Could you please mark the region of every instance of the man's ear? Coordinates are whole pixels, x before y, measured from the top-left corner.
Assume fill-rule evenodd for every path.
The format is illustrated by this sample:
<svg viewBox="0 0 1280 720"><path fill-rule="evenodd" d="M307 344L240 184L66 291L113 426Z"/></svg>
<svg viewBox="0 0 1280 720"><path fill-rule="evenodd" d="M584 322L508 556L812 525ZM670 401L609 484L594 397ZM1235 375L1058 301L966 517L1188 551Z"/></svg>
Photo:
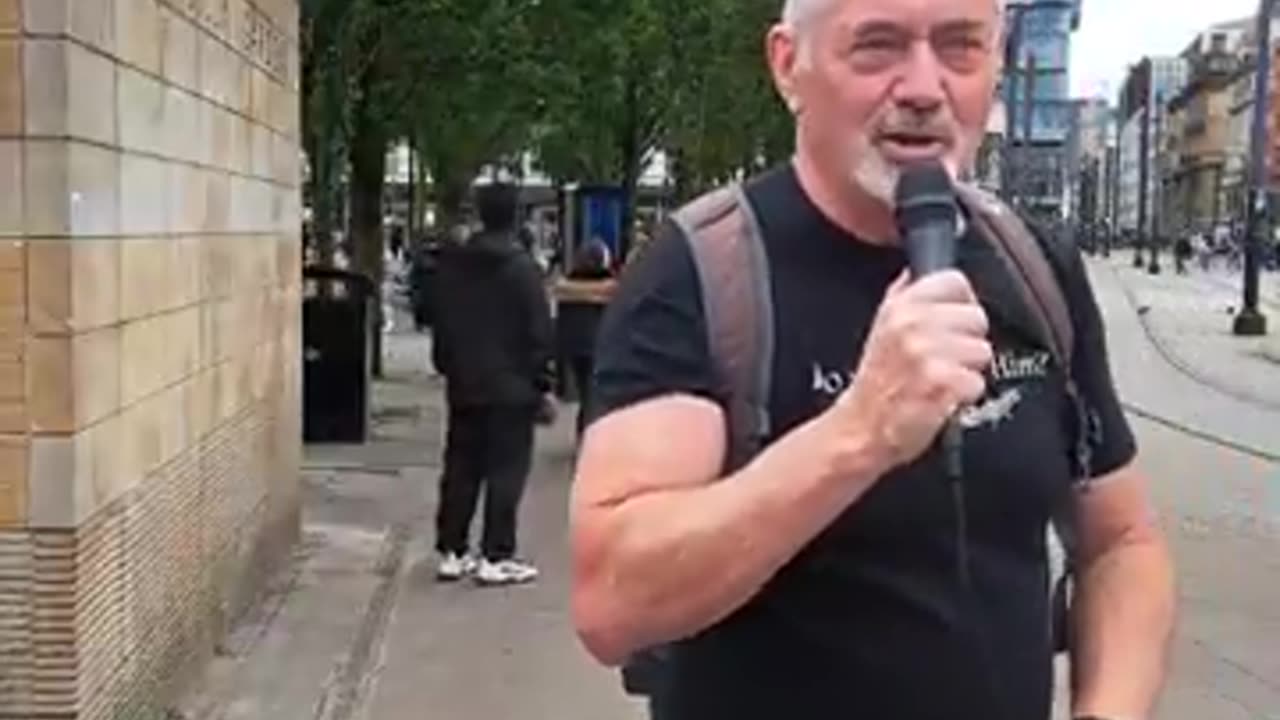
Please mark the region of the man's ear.
<svg viewBox="0 0 1280 720"><path fill-rule="evenodd" d="M803 110L797 86L797 73L803 70L803 64L801 56L802 49L793 29L779 23L771 28L766 37L766 56L775 88L787 106L792 115L799 115Z"/></svg>

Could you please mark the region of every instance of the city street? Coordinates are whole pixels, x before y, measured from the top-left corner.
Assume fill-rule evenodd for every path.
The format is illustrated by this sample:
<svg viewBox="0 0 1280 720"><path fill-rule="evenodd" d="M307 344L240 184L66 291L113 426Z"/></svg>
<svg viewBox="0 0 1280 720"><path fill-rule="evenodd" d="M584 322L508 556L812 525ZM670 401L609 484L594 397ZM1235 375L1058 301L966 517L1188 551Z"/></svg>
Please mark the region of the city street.
<svg viewBox="0 0 1280 720"><path fill-rule="evenodd" d="M308 448L306 462L305 539L292 567L260 610L233 635L197 690L179 708L187 720L320 719L406 720L425 717L459 720L526 718L533 720L637 720L645 716L639 704L621 695L615 673L596 667L577 646L567 614L566 507L572 457L569 409L540 438L537 463L523 515L525 552L544 572L537 586L500 591L434 582L430 541L441 427L440 382L425 375L427 344L419 335L394 334L388 342L390 378L377 386L376 441L365 447ZM1224 394L1165 362L1143 329L1132 297L1156 319L1168 313L1194 324L1199 317L1167 299L1192 288L1193 279L1130 274L1117 262L1094 261L1090 267L1109 328L1115 375L1132 410L1146 465L1155 480L1155 495L1178 561L1182 615L1172 676L1158 720L1280 720L1280 658L1273 645L1280 632L1280 442L1274 432L1280 413L1266 406L1267 393L1280 385L1280 366L1262 362L1246 371L1266 390L1261 404ZM1155 330L1167 347L1198 363L1232 362L1221 377L1243 376L1244 356L1232 356L1225 334L1219 345L1191 339L1161 319ZM1242 446L1228 450L1218 440Z"/></svg>

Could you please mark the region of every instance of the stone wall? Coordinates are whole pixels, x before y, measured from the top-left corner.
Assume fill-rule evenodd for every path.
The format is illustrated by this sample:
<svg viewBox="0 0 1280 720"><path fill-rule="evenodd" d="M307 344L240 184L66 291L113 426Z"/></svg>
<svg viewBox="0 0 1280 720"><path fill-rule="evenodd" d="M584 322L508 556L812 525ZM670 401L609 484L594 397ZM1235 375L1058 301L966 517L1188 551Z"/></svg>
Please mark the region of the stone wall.
<svg viewBox="0 0 1280 720"><path fill-rule="evenodd" d="M283 558L296 535L300 447L299 190L296 0L0 0L0 718L161 718L168 697L211 650L227 623L250 601L260 576Z"/></svg>

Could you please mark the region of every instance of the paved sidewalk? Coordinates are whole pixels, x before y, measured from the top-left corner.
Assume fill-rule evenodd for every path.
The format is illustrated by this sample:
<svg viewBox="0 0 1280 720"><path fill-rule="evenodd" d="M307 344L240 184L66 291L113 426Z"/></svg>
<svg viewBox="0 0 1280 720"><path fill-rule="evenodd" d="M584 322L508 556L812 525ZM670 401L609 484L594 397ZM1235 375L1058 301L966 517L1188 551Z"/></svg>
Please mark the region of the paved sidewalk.
<svg viewBox="0 0 1280 720"><path fill-rule="evenodd" d="M437 720L641 720L638 704L620 694L615 673L594 666L579 648L568 618L567 501L572 455L568 412L556 428L540 433L539 450L522 513L521 535L525 553L539 564L544 576L536 586L510 589L480 589L467 584L443 587L433 581L431 542L443 424L441 383L426 373L428 346L423 337L404 334L388 338L387 380L376 384L373 439L367 446L308 446L304 464L304 538L289 570L276 579L267 600L233 631L216 659L173 715L188 720L384 720L433 718Z"/></svg>
<svg viewBox="0 0 1280 720"><path fill-rule="evenodd" d="M1263 338L1239 338L1231 333L1234 316L1240 306L1240 292L1228 277L1197 272L1183 277L1169 272L1156 276L1132 267L1128 260L1117 255L1108 261L1096 259L1089 262L1095 282L1114 278L1142 322L1138 329L1146 332L1159 354L1186 373L1242 401L1280 411L1280 303L1262 308L1271 315L1271 334ZM1269 288L1280 290L1280 285L1268 275Z"/></svg>

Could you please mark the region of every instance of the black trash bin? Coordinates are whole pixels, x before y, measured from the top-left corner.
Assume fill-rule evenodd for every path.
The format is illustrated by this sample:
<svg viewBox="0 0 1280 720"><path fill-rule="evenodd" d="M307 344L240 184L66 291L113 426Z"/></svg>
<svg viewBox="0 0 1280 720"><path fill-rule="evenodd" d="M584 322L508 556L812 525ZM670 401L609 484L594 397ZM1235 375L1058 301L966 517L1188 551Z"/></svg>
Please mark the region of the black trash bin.
<svg viewBox="0 0 1280 720"><path fill-rule="evenodd" d="M303 433L305 443L361 444L367 440L369 426L372 347L370 331L370 303L375 297L373 283L364 275L335 268L309 267L304 270L303 329Z"/></svg>

